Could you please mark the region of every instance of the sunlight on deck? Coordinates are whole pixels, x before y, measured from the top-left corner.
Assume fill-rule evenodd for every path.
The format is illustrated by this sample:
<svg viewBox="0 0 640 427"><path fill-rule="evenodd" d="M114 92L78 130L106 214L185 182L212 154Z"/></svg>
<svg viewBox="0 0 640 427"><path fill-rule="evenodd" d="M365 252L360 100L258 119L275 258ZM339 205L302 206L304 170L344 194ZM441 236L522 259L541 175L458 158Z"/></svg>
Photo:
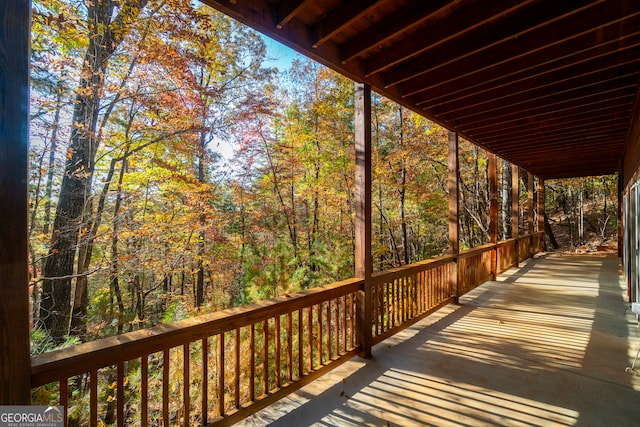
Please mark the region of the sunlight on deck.
<svg viewBox="0 0 640 427"><path fill-rule="evenodd" d="M565 426L636 426L640 415L640 379L625 372L640 344L640 332L634 317L625 311L625 288L618 274L618 258L546 256L505 273L495 282L489 282L461 298L461 306L448 306L374 348L374 358L366 361L356 358L291 396L245 420L241 425L307 426L407 426L412 425L491 426L495 425L532 426L548 425Z"/></svg>

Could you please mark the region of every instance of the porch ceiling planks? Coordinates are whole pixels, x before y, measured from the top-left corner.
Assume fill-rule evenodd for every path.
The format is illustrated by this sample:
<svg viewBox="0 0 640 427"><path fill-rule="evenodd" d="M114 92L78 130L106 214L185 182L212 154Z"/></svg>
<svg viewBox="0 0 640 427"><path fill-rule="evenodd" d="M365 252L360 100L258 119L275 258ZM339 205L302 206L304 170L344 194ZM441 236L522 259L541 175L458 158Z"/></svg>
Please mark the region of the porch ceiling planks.
<svg viewBox="0 0 640 427"><path fill-rule="evenodd" d="M208 4L356 81L370 84L374 90L452 130L469 140L545 179L617 173L630 128L639 87L640 67L640 2L632 0L399 0L365 1L361 0L202 0Z"/></svg>

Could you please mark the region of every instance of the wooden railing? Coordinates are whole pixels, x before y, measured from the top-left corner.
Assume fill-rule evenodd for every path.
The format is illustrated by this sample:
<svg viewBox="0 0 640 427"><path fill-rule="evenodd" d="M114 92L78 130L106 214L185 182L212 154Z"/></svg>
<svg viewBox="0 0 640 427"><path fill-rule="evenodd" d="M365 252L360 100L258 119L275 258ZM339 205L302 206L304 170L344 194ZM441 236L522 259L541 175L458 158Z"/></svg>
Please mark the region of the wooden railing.
<svg viewBox="0 0 640 427"><path fill-rule="evenodd" d="M397 268L374 274L372 278L372 297L373 301L372 334L374 344L379 342L423 318L430 313L452 301L453 294L450 284L451 269L455 266L455 256L450 255Z"/></svg>
<svg viewBox="0 0 640 427"><path fill-rule="evenodd" d="M531 256L532 256L536 253L544 251L544 233L542 232L537 232L539 233L534 233L532 236L532 247Z"/></svg>
<svg viewBox="0 0 640 427"><path fill-rule="evenodd" d="M516 251L517 239L512 238L497 243L497 269L496 273L499 274L505 271L510 268L516 264Z"/></svg>
<svg viewBox="0 0 640 427"><path fill-rule="evenodd" d="M32 357L32 381L34 404L60 404L67 408L70 424L96 426L99 419L107 424L153 426L231 424L266 406L321 375L356 354L358 350L355 340L355 293L363 287L363 280L353 279L284 297L158 326ZM59 396L58 402L38 401L38 396L48 396L55 391ZM70 384L75 392L69 393Z"/></svg>
<svg viewBox="0 0 640 427"><path fill-rule="evenodd" d="M242 419L319 377L358 353L356 314L356 292L364 290L364 279L352 279L278 298L124 334L32 357L32 399L34 404L61 404L67 412L68 425L118 425L163 426L229 425ZM464 251L457 256L449 255L373 274L371 287L372 309L372 344L378 343L467 292L541 249L542 232Z"/></svg>
<svg viewBox="0 0 640 427"><path fill-rule="evenodd" d="M491 268L492 260L492 256L495 256L496 244L488 244L459 253L458 264L458 296L461 296L483 283L493 279L493 273Z"/></svg>
<svg viewBox="0 0 640 427"><path fill-rule="evenodd" d="M533 236L531 234L518 237L518 256L520 260L528 258L532 255L532 245L531 241Z"/></svg>

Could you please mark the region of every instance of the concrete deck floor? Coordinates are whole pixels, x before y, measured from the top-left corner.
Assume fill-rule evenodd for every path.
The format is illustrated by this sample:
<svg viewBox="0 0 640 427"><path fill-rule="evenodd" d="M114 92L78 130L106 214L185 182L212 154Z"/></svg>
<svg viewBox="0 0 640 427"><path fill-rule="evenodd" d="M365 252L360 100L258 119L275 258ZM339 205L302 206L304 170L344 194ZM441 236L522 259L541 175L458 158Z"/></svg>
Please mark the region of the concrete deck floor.
<svg viewBox="0 0 640 427"><path fill-rule="evenodd" d="M618 274L619 260L613 257L546 255L510 270L493 282L486 283L461 299L459 306L450 305L374 348L372 360L352 359L329 374L240 423L245 426L420 426L640 426L640 377L625 372L640 345L640 329L633 314L625 311L626 288Z"/></svg>

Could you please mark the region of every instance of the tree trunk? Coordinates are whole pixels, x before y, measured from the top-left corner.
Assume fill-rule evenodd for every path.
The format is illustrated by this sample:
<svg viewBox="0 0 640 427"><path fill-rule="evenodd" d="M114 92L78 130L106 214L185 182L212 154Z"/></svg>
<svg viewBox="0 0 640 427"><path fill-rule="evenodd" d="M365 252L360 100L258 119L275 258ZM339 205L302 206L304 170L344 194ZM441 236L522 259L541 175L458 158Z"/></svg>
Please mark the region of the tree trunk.
<svg viewBox="0 0 640 427"><path fill-rule="evenodd" d="M72 130L67 159L53 228L49 254L45 263L39 325L47 331L55 342L62 342L69 331L71 310L71 282L73 274L75 258L85 204L90 193L97 145L96 133L101 93L104 83L108 61L127 33L127 23L134 21L148 0L131 1L122 5L120 14L112 21L112 17L117 3L109 0L97 0L88 4L88 21L93 27L83 65L83 77L76 97L72 122L75 126Z"/></svg>
<svg viewBox="0 0 640 427"><path fill-rule="evenodd" d="M112 294L112 301L114 296L118 306L118 331L121 332L123 325L123 318L125 310L119 283L119 273L118 269L119 259L119 251L118 247L119 241L120 208L122 203L122 185L125 172L125 164L126 160L124 160L119 175L114 209L113 222L112 226L113 230L111 246L111 254L112 258L111 262L110 279L110 290Z"/></svg>
<svg viewBox="0 0 640 427"><path fill-rule="evenodd" d="M555 237L552 229L550 225L548 217L545 214L544 219L544 230L547 236L548 236L553 249L558 249L559 246Z"/></svg>
<svg viewBox="0 0 640 427"><path fill-rule="evenodd" d="M196 308L200 308L204 303L204 270L205 242L205 233L206 219L205 212L206 204L202 195L201 200L199 220L199 225L197 257L197 274L195 292L195 304ZM202 187L205 182L205 166L206 144L206 131L201 131L200 136L200 144L198 156L198 181ZM203 126L207 112L205 106L202 113Z"/></svg>
<svg viewBox="0 0 640 427"><path fill-rule="evenodd" d="M51 140L51 144L49 154L49 161L48 165L46 186L45 193L45 202L43 228L43 233L48 235L50 230L53 180L55 163L55 159L58 143L58 135L60 116L62 105L62 99L63 87L62 80L65 76L64 72L58 81L56 95L56 111L54 117L54 121L52 125Z"/></svg>

